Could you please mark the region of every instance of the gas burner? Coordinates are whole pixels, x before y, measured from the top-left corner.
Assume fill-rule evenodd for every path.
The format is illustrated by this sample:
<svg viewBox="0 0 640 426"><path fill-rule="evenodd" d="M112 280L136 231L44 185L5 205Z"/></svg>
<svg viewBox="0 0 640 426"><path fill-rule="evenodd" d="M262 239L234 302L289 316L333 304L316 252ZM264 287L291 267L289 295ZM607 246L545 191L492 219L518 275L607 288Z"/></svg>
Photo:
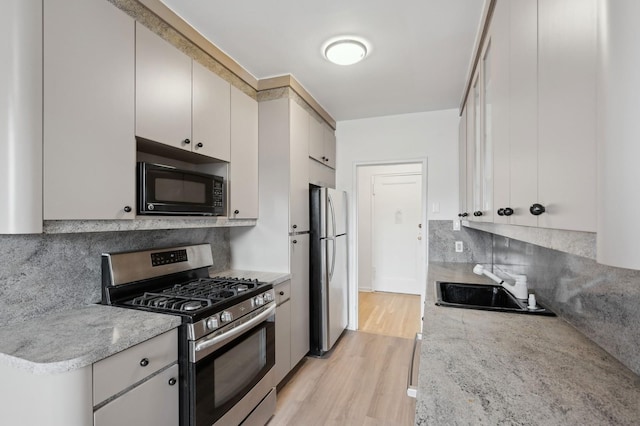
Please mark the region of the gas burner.
<svg viewBox="0 0 640 426"><path fill-rule="evenodd" d="M212 305L211 301L204 298L195 299L190 297L183 297L178 295L174 295L162 293L153 293L147 292L124 303L127 305L149 307L176 312L193 312Z"/></svg>

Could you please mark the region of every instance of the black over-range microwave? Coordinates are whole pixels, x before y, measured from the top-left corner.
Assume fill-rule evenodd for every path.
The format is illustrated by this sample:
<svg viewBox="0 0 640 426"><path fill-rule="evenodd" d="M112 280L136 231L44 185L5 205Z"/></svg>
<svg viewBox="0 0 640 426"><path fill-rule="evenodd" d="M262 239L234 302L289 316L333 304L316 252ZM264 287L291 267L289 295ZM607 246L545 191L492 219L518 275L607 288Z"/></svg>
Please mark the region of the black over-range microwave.
<svg viewBox="0 0 640 426"><path fill-rule="evenodd" d="M137 166L138 214L145 215L208 215L217 216L224 215L225 202L223 177L187 170L183 170L168 166L143 162L139 162Z"/></svg>

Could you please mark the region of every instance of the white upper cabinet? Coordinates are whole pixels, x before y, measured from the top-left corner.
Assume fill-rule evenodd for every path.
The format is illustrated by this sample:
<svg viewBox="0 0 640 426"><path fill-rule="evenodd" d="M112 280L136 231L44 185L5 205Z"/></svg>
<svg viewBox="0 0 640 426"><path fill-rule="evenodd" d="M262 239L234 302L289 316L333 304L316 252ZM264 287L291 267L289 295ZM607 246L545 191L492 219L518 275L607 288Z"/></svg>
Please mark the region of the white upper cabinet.
<svg viewBox="0 0 640 426"><path fill-rule="evenodd" d="M335 132L328 124L324 123L323 126L324 146L325 164L334 170L336 167L336 139Z"/></svg>
<svg viewBox="0 0 640 426"><path fill-rule="evenodd" d="M258 116L258 102L245 94L235 87L231 87L231 156L229 184L229 210L228 214L230 218L258 218L258 194L259 186L258 179L259 143L258 130L259 125Z"/></svg>
<svg viewBox="0 0 640 426"><path fill-rule="evenodd" d="M335 156L336 152L336 143L335 134L332 128L325 123L317 120L313 115L309 115L309 134L308 141L309 157L310 157L333 169L336 167L336 160Z"/></svg>
<svg viewBox="0 0 640 426"><path fill-rule="evenodd" d="M640 3L636 0L604 0L599 4L602 8L599 17L598 95L598 194L597 261L612 266L640 270L640 256L638 250L640 238L640 227L634 219L640 209L640 198L638 194L640 146L640 121L637 116L640 109L640 52L637 41L640 37L640 27L637 20L640 15Z"/></svg>
<svg viewBox="0 0 640 426"><path fill-rule="evenodd" d="M135 69L136 73L135 82L136 93L135 102L136 119L135 132L136 136L191 151L192 59L142 25L137 22L136 27L136 52Z"/></svg>
<svg viewBox="0 0 640 426"><path fill-rule="evenodd" d="M321 162L324 163L325 156L324 149L324 134L322 122L319 121L312 116L309 116L309 135L308 139L309 151L309 157Z"/></svg>
<svg viewBox="0 0 640 426"><path fill-rule="evenodd" d="M308 145L309 125L310 121L308 112L293 100L289 102L290 106L289 116L290 126L290 198L289 202L290 210L290 232L303 231L309 231L309 202Z"/></svg>
<svg viewBox="0 0 640 426"><path fill-rule="evenodd" d="M225 161L230 161L230 134L231 112L231 87L229 83L197 62L193 61L193 72L192 91L193 109L192 148L194 152ZM255 111L255 133L257 136L257 105Z"/></svg>
<svg viewBox="0 0 640 426"><path fill-rule="evenodd" d="M596 82L597 0L531 0L511 1L499 0L493 13L467 100L467 157L467 174L471 176L472 212L471 220L581 231L596 231Z"/></svg>
<svg viewBox="0 0 640 426"><path fill-rule="evenodd" d="M144 26L136 24L136 136L223 161L230 161L230 84L202 65L193 60Z"/></svg>
<svg viewBox="0 0 640 426"><path fill-rule="evenodd" d="M461 219L466 218L465 214L467 205L467 200L466 196L467 190L467 132L466 134L467 128L467 110L466 105L463 109L459 122L459 136L458 142L459 164L459 210L458 217Z"/></svg>
<svg viewBox="0 0 640 426"><path fill-rule="evenodd" d="M537 218L540 227L596 232L596 117L597 113L596 94L597 18L597 0L538 0L538 202L547 210Z"/></svg>
<svg viewBox="0 0 640 426"><path fill-rule="evenodd" d="M510 224L530 226L537 226L538 218L529 212L529 207L538 200L538 188L537 184L538 164L537 152L538 148L538 119L537 52L537 0L500 1L499 4L506 3L510 9L509 88L509 135L510 157L510 207L515 211L510 218Z"/></svg>
<svg viewBox="0 0 640 426"><path fill-rule="evenodd" d="M491 149L493 156L487 151L487 157L491 157L491 161L493 192L493 209L485 208L489 212L486 218L497 223L509 223L513 213L510 197L510 140L509 133L510 111L509 86L510 79L509 56L510 39L509 34L510 25L509 16L509 8L511 2L502 1L497 3L491 22L490 35L490 55L486 57L485 62L490 61L490 64L485 65L485 91L488 99L485 103L487 110L485 121L487 147Z"/></svg>
<svg viewBox="0 0 640 426"><path fill-rule="evenodd" d="M136 156L134 134L134 20L105 0L46 0L44 7L44 220L79 219L131 219L135 213L135 174Z"/></svg>

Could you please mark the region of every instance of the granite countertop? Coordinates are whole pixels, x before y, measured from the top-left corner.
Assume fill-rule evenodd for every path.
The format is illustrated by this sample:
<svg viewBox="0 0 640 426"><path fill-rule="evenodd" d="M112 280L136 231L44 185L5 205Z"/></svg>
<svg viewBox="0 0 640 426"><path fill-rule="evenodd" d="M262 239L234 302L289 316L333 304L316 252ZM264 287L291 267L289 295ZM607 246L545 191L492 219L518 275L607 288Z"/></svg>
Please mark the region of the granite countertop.
<svg viewBox="0 0 640 426"><path fill-rule="evenodd" d="M181 322L181 317L102 305L85 305L72 310L53 313L25 321L18 325L0 327L0 363L39 374L60 373L84 367L179 326Z"/></svg>
<svg viewBox="0 0 640 426"><path fill-rule="evenodd" d="M81 306L72 310L61 311L30 319L20 324L0 327L0 363L39 374L59 373L84 367L179 326L182 320L179 316L163 314L96 304ZM232 270L212 271L211 276L219 275L255 279L276 285L290 279L290 274L284 273Z"/></svg>
<svg viewBox="0 0 640 426"><path fill-rule="evenodd" d="M637 424L640 419L640 378L598 346L560 318L484 311L435 306L435 280L443 280L456 282L489 283L486 279L472 273L473 264L430 263L427 283L415 424L419 425L444 424L510 424L533 425L566 424Z"/></svg>
<svg viewBox="0 0 640 426"><path fill-rule="evenodd" d="M271 272L266 272L242 270L228 269L229 270L217 271L210 270L210 276L224 276L237 278L256 279L259 281L270 283L275 286L288 280L292 277L289 273Z"/></svg>

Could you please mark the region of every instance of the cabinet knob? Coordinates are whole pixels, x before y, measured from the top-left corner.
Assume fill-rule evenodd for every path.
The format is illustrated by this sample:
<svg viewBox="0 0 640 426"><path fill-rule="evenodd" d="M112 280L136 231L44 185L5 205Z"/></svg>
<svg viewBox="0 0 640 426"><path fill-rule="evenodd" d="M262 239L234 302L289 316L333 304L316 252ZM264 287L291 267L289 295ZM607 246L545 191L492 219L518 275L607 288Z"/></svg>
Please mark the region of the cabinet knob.
<svg viewBox="0 0 640 426"><path fill-rule="evenodd" d="M505 216L509 216L513 215L514 211L512 208L508 207L504 209L504 214Z"/></svg>
<svg viewBox="0 0 640 426"><path fill-rule="evenodd" d="M184 144L189 144L191 143L190 139L186 139L184 140L183 141Z"/></svg>
<svg viewBox="0 0 640 426"><path fill-rule="evenodd" d="M239 210L235 209L237 210L234 210L234 214L237 214L235 215L239 214Z"/></svg>
<svg viewBox="0 0 640 426"><path fill-rule="evenodd" d="M285 294L284 291L279 291L279 295L283 296Z"/></svg>
<svg viewBox="0 0 640 426"><path fill-rule="evenodd" d="M322 160L326 161L326 157L324 156L322 156Z"/></svg>
<svg viewBox="0 0 640 426"><path fill-rule="evenodd" d="M504 216L505 214L505 210L504 208L500 208L497 210L497 214L500 216Z"/></svg>
<svg viewBox="0 0 640 426"><path fill-rule="evenodd" d="M177 382L177 380L173 377L168 380L168 384L171 386L174 386Z"/></svg>
<svg viewBox="0 0 640 426"><path fill-rule="evenodd" d="M481 211L476 211L472 214L477 217L484 215L483 214L483 212Z"/></svg>
<svg viewBox="0 0 640 426"><path fill-rule="evenodd" d="M295 224L291 226L293 227L291 228L296 229L297 227L297 225Z"/></svg>
<svg viewBox="0 0 640 426"><path fill-rule="evenodd" d="M140 366L145 367L149 365L149 361L148 358L143 358L140 362Z"/></svg>
<svg viewBox="0 0 640 426"><path fill-rule="evenodd" d="M293 240L292 242L293 244L297 244L297 240Z"/></svg>
<svg viewBox="0 0 640 426"><path fill-rule="evenodd" d="M129 206L125 206L123 210L124 210L124 212L128 213L132 211L132 208Z"/></svg>
<svg viewBox="0 0 640 426"><path fill-rule="evenodd" d="M201 143L197 143L196 146L197 148L201 148L203 147L203 143L199 142Z"/></svg>
<svg viewBox="0 0 640 426"><path fill-rule="evenodd" d="M326 159L325 157L325 161L328 162L329 160L328 156Z"/></svg>
<svg viewBox="0 0 640 426"><path fill-rule="evenodd" d="M546 211L545 207L543 205L536 203L532 205L529 210L531 214L536 216L540 215Z"/></svg>
<svg viewBox="0 0 640 426"><path fill-rule="evenodd" d="M461 217L468 217L469 214L467 212L463 212L461 215Z"/></svg>

